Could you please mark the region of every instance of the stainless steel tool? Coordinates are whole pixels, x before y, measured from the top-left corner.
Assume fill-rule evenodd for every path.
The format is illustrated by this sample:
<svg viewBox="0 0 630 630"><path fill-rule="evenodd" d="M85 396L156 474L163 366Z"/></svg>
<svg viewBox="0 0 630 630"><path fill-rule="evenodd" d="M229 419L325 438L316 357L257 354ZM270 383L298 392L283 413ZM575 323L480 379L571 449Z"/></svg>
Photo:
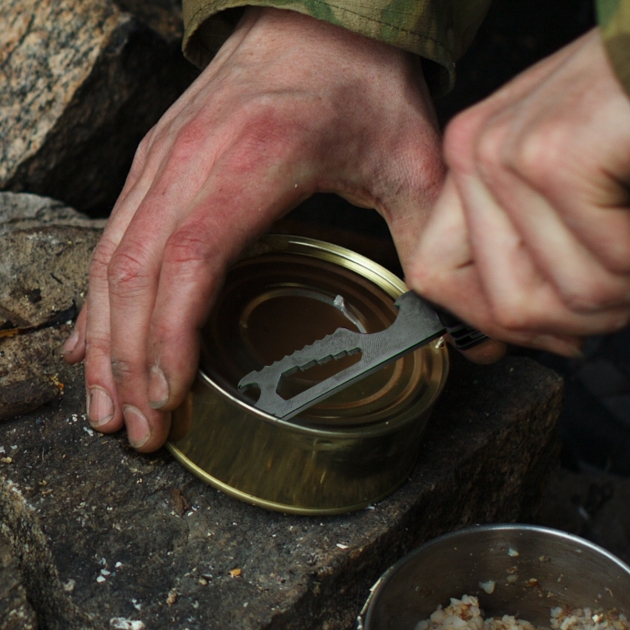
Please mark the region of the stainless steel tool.
<svg viewBox="0 0 630 630"><path fill-rule="evenodd" d="M240 391L256 386L261 392L255 407L282 420L287 420L337 392L408 353L447 333L451 335L458 349L467 349L485 340L485 335L467 326L448 313L436 311L435 307L414 293L410 291L401 295L394 303L399 312L393 324L383 331L367 334L339 328L333 333L257 371L249 372L238 384ZM362 353L359 361L306 390L286 400L278 394L282 379L300 371L357 353Z"/></svg>

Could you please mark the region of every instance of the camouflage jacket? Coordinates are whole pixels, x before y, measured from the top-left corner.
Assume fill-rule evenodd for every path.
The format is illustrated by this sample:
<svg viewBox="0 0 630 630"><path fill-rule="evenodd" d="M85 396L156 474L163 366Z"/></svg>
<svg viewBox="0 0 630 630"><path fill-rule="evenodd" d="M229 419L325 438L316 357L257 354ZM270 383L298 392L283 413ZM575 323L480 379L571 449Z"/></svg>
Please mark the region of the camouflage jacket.
<svg viewBox="0 0 630 630"><path fill-rule="evenodd" d="M298 11L343 27L368 37L375 38L419 55L436 63L439 70L433 83L434 92L441 93L451 88L455 79L455 63L467 49L484 17L491 0L336 0L332 3L328 0L182 0L185 26L184 52L188 59L201 68L205 66L232 31L245 5L270 6ZM623 83L630 92L630 0L595 0L603 37L613 65Z"/></svg>
<svg viewBox="0 0 630 630"><path fill-rule="evenodd" d="M597 0L597 13L603 39L613 66L622 83L630 95L630 0Z"/></svg>
<svg viewBox="0 0 630 630"><path fill-rule="evenodd" d="M205 66L232 30L244 6L272 6L297 11L340 26L368 37L374 38L419 55L438 64L436 92L446 92L454 82L455 61L461 56L472 40L492 0L336 0L332 3L328 0L183 0L183 8L185 28L184 52L188 59L200 67Z"/></svg>

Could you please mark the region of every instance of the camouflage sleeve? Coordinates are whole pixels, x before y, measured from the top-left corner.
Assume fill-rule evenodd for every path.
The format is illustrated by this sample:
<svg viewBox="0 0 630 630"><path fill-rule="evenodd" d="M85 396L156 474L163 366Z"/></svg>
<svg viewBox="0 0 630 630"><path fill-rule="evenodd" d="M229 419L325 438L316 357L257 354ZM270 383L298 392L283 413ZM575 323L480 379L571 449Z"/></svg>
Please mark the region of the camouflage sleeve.
<svg viewBox="0 0 630 630"><path fill-rule="evenodd" d="M492 0L336 0L332 2L328 0L183 0L185 31L183 50L188 59L199 67L205 66L232 31L244 7L250 5L274 7L297 11L417 54L437 64L438 71L433 86L434 92L443 93L452 87L455 74L455 63L470 44Z"/></svg>
<svg viewBox="0 0 630 630"><path fill-rule="evenodd" d="M596 0L598 19L603 40L616 73L630 95L630 0Z"/></svg>

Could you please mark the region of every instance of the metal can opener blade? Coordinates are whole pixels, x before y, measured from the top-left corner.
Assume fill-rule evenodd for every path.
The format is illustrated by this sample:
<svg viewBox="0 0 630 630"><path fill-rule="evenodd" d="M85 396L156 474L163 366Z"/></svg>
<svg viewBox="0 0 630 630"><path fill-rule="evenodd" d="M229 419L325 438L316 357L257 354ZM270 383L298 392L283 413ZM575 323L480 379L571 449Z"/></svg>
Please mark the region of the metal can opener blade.
<svg viewBox="0 0 630 630"><path fill-rule="evenodd" d="M434 306L410 290L402 295L394 302L399 311L396 319L388 329L373 333L359 333L340 327L333 333L257 371L253 371L242 378L238 385L240 391L256 386L260 391L260 396L254 407L283 420L287 420L412 351L447 333L451 333L457 348L466 349L484 341L485 335L467 326L448 313L438 312ZM359 361L289 399L285 399L277 393L283 378L300 371L357 353L362 354Z"/></svg>

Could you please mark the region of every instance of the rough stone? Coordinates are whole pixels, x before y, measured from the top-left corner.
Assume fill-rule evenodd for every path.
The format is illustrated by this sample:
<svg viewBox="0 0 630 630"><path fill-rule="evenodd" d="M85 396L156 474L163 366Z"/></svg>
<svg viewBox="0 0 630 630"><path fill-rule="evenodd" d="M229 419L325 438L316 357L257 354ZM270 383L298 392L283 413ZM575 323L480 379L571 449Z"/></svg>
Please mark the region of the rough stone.
<svg viewBox="0 0 630 630"><path fill-rule="evenodd" d="M103 228L106 220L94 220L57 200L26 193L0 192L0 236L14 230L45 227L50 225L65 226L95 227Z"/></svg>
<svg viewBox="0 0 630 630"><path fill-rule="evenodd" d="M539 516L539 523L578 535L600 545L626 562L630 562L630 478L600 472L586 473L578 473L566 470L559 470L553 475L543 496L543 501Z"/></svg>
<svg viewBox="0 0 630 630"><path fill-rule="evenodd" d="M37 623L35 614L26 596L26 591L22 583L22 575L13 552L13 547L9 539L1 533L2 528L0 525L0 630L37 630Z"/></svg>
<svg viewBox="0 0 630 630"><path fill-rule="evenodd" d="M68 333L68 323L75 317L82 302L87 281L87 261L101 231L102 221L93 221L71 209L49 199L24 194L0 193L0 278L4 279L0 286L0 420L30 411L59 397L63 391L63 385L58 377L59 349Z"/></svg>
<svg viewBox="0 0 630 630"><path fill-rule="evenodd" d="M173 42L179 45L183 36L183 24L181 0L114 0L115 4L122 10L131 13L150 28L158 33L168 41Z"/></svg>
<svg viewBox="0 0 630 630"><path fill-rule="evenodd" d="M557 461L557 421L561 401L562 381L553 373L523 358L509 358L491 367L473 366L454 356L449 383L434 412L416 467L407 483L387 500L351 515L311 518L272 513L231 499L191 475L164 451L144 456L130 449L123 434L104 436L90 429L85 420L83 368L64 366L57 352L50 355L49 367L63 388L63 396L33 412L0 422L0 523L12 546L25 589L41 628L59 630L118 628L280 630L350 630L372 584L385 569L413 547L436 535L476 522L531 520L536 513L543 485ZM88 243L94 243L99 230L89 227L53 225L16 229L0 237L0 251L18 257L2 289L2 299L28 323L42 321L53 302L56 309L70 308L84 288ZM0 340L0 350L17 338L24 344L24 357L38 332L54 331L59 341L70 329L63 323L59 329L47 328ZM63 280L60 293L43 273L44 268ZM40 289L42 298L34 304L24 297L26 289ZM39 255L30 272L25 261ZM39 277L40 285L27 284Z"/></svg>
<svg viewBox="0 0 630 630"><path fill-rule="evenodd" d="M0 4L0 130L0 188L16 191L29 191L60 199L79 209L92 212L108 212L121 189L138 142L183 89L189 80L176 42L170 42L133 16L123 12L109 0L8 0Z"/></svg>
<svg viewBox="0 0 630 630"><path fill-rule="evenodd" d="M66 392L59 404L0 425L0 446L7 454L0 462L0 475L12 481L11 501L19 501L21 548L26 542L30 555L21 559L30 599L49 628L106 628L115 619L143 622L145 628L333 629L348 630L379 573L414 546L433 536L474 522L531 520L543 483L556 461L555 429L562 385L554 374L525 359L509 359L497 366L479 369L456 360L450 384L438 406L420 454L420 463L406 484L390 498L362 512L339 517L311 518L276 514L232 500L196 479L163 451L149 456L136 454L126 443L124 435L103 436L86 427L81 368L60 369Z"/></svg>

